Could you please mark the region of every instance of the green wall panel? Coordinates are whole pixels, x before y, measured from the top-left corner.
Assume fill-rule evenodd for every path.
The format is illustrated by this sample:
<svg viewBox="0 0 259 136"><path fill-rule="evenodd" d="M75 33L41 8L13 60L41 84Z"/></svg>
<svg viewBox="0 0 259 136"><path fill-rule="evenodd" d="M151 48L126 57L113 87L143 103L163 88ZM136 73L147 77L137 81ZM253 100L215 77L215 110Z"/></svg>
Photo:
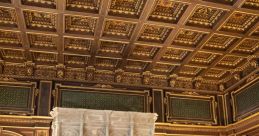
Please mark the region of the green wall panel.
<svg viewBox="0 0 259 136"><path fill-rule="evenodd" d="M4 86L0 86L0 107L9 107L20 108L24 108L28 107L29 104L28 103L30 95L31 89L31 88L24 87L20 87Z"/></svg>
<svg viewBox="0 0 259 136"><path fill-rule="evenodd" d="M63 107L78 108L97 109L102 110L107 110L126 111L131 111L144 112L145 110L145 96L137 95L122 94L108 93L104 93L97 91L79 91L62 89L60 90L61 94L61 101L59 105L59 106Z"/></svg>
<svg viewBox="0 0 259 136"><path fill-rule="evenodd" d="M236 94L235 93L236 108L237 116L241 115L250 111L256 108L257 107L259 107L259 81L257 81L257 82L248 87L241 91Z"/></svg>
<svg viewBox="0 0 259 136"><path fill-rule="evenodd" d="M171 108L170 112L170 116L174 118L191 119L197 120L201 119L210 120L212 119L211 114L211 107L210 109L211 104L210 101L201 100L187 99L173 97L173 98L170 99L170 104Z"/></svg>

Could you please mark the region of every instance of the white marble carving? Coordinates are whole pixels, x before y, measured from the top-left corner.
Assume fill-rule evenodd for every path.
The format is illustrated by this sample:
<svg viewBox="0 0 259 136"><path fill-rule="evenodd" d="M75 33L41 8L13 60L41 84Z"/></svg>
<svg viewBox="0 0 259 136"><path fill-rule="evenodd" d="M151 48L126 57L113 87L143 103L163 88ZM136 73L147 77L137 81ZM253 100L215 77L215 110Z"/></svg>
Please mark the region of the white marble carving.
<svg viewBox="0 0 259 136"><path fill-rule="evenodd" d="M64 108L54 108L50 115L53 117L52 128L52 136L154 136L155 122L157 118L157 114L153 113L126 112L106 110L92 110L86 109Z"/></svg>

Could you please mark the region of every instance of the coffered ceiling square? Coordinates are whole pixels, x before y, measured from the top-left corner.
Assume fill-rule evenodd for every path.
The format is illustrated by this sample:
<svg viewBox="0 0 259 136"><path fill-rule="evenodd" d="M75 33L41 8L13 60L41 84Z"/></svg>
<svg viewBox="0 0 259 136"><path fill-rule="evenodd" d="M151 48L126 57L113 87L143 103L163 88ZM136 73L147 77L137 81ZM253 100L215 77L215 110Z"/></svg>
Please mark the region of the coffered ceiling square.
<svg viewBox="0 0 259 136"><path fill-rule="evenodd" d="M167 74L172 72L172 71L176 66L177 65L173 65L169 63L156 63L152 70L152 72L157 73L163 73Z"/></svg>
<svg viewBox="0 0 259 136"><path fill-rule="evenodd" d="M121 16L126 17L133 17L138 18L142 12L143 9L146 2L146 0L111 0L111 2L109 10L109 15Z"/></svg>
<svg viewBox="0 0 259 136"><path fill-rule="evenodd" d="M14 31L0 30L0 42L1 46L5 46L16 47L22 47L21 34L19 31Z"/></svg>
<svg viewBox="0 0 259 136"><path fill-rule="evenodd" d="M66 3L66 9L69 10L83 12L87 12L98 13L100 8L100 3L103 1L101 0L67 0Z"/></svg>
<svg viewBox="0 0 259 136"><path fill-rule="evenodd" d="M112 70L117 67L118 64L120 63L121 59L117 58L113 58L101 57L97 56L95 61L95 65L97 68L104 69L112 69Z"/></svg>
<svg viewBox="0 0 259 136"><path fill-rule="evenodd" d="M132 31L133 31L136 25L136 23L130 22L119 20L106 20L103 32L103 36L112 37L116 37L130 39L131 35L132 35Z"/></svg>
<svg viewBox="0 0 259 136"><path fill-rule="evenodd" d="M34 48L49 49L57 49L57 44L58 36L56 35L49 35L37 33L27 33L27 34L29 41L30 47Z"/></svg>
<svg viewBox="0 0 259 136"><path fill-rule="evenodd" d="M245 1L242 6L242 8L244 8L255 9L255 10L259 8L259 1L257 0L245 0Z"/></svg>
<svg viewBox="0 0 259 136"><path fill-rule="evenodd" d="M249 14L241 12L234 12L222 26L220 30L223 31L227 31L240 33L244 33L251 28L251 26L255 24L257 21L258 23L258 17L257 15Z"/></svg>
<svg viewBox="0 0 259 136"><path fill-rule="evenodd" d="M72 54L64 54L64 62L66 65L75 67L79 66L83 66L87 65L89 58L89 56L78 55Z"/></svg>
<svg viewBox="0 0 259 136"><path fill-rule="evenodd" d="M191 52L189 51L180 49L172 48L167 48L165 53L163 55L161 59L161 60L168 61L175 61L179 62L183 61L183 59Z"/></svg>
<svg viewBox="0 0 259 136"><path fill-rule="evenodd" d="M138 40L141 41L148 42L152 42L163 43L167 38L172 30L172 28L165 27L161 26L146 24L145 24L143 29L140 35Z"/></svg>
<svg viewBox="0 0 259 136"><path fill-rule="evenodd" d="M234 68L238 66L244 59L244 58L236 56L226 55L222 60L218 62L217 66L221 67L225 67Z"/></svg>
<svg viewBox="0 0 259 136"><path fill-rule="evenodd" d="M129 59L131 60L127 60L127 64L125 68L127 69L125 70L134 71L142 71L146 68L149 63L149 62L142 61L138 60L133 60Z"/></svg>
<svg viewBox="0 0 259 136"><path fill-rule="evenodd" d="M121 42L115 41L111 41L101 40L100 43L100 47L98 51L99 56L100 55L111 56L116 56L121 57L123 54L124 50L126 47L127 45L128 47L128 43Z"/></svg>
<svg viewBox="0 0 259 136"><path fill-rule="evenodd" d="M15 27L17 27L17 17L15 9L13 8L0 7L0 26Z"/></svg>
<svg viewBox="0 0 259 136"><path fill-rule="evenodd" d="M31 6L35 6L47 8L51 8L55 9L56 7L56 3L57 5L56 1L58 0L21 0L22 4Z"/></svg>
<svg viewBox="0 0 259 136"><path fill-rule="evenodd" d="M191 63L197 64L201 64L208 65L212 63L217 57L218 55L216 54L204 52L197 52L191 60Z"/></svg>
<svg viewBox="0 0 259 136"><path fill-rule="evenodd" d="M212 28L225 13L225 11L224 10L211 7L203 6L199 5L201 6L198 6L190 17L187 21L186 25L196 26L200 26L205 27Z"/></svg>
<svg viewBox="0 0 259 136"><path fill-rule="evenodd" d="M178 33L174 40L172 44L174 45L187 46L196 47L206 34L205 32L201 32L197 31L187 30L181 29Z"/></svg>
<svg viewBox="0 0 259 136"><path fill-rule="evenodd" d="M188 4L180 2L181 1L176 1L166 0L168 1L162 0L156 0L155 6L154 7L149 17L149 20L164 22L171 23L177 23L180 18L188 6Z"/></svg>
<svg viewBox="0 0 259 136"><path fill-rule="evenodd" d="M252 54L256 52L258 50L259 46L259 40L255 39L245 39L240 43L239 44L239 45L235 47L236 48L232 51L235 52L236 52L248 54Z"/></svg>
<svg viewBox="0 0 259 136"><path fill-rule="evenodd" d="M44 63L45 64L56 64L58 60L58 54L55 52L46 52L32 51L31 54L32 52L33 60L34 62L42 64Z"/></svg>
<svg viewBox="0 0 259 136"><path fill-rule="evenodd" d="M230 5L233 5L236 0L203 0L206 1L218 3Z"/></svg>
<svg viewBox="0 0 259 136"><path fill-rule="evenodd" d="M79 37L75 37L65 36L64 39L64 50L67 51L73 51L71 52L75 51L81 53L89 53L92 46L94 46L94 39L83 38Z"/></svg>
<svg viewBox="0 0 259 136"><path fill-rule="evenodd" d="M182 67L182 69L180 69L179 74L183 76L195 76L203 69L199 67L189 66L185 65L187 66Z"/></svg>
<svg viewBox="0 0 259 136"><path fill-rule="evenodd" d="M25 20L26 26L28 29L32 29L44 31L56 31L57 21L57 14L48 12L36 11L29 10L25 10L23 11Z"/></svg>
<svg viewBox="0 0 259 136"><path fill-rule="evenodd" d="M65 31L66 33L70 33L85 34L94 35L95 27L96 29L97 18L90 17L84 16L65 15Z"/></svg>
<svg viewBox="0 0 259 136"><path fill-rule="evenodd" d="M152 59L158 51L160 49L158 48L153 46L141 45L136 45L134 49L133 50L133 51L131 55L132 58L141 59L141 58L143 59L147 58Z"/></svg>
<svg viewBox="0 0 259 136"><path fill-rule="evenodd" d="M228 47L234 43L235 43L235 41L239 38L232 36L218 34L214 34L203 46L204 49L217 50L224 51L228 49Z"/></svg>
<svg viewBox="0 0 259 136"><path fill-rule="evenodd" d="M1 54L4 60L7 61L17 61L22 62L20 61L25 61L26 57L25 59L25 54L24 50L18 49L1 49L0 52L1 50Z"/></svg>
<svg viewBox="0 0 259 136"><path fill-rule="evenodd" d="M219 79L223 77L227 72L228 71L212 68L214 69L210 69L207 71L206 72L204 76L210 78L218 78Z"/></svg>

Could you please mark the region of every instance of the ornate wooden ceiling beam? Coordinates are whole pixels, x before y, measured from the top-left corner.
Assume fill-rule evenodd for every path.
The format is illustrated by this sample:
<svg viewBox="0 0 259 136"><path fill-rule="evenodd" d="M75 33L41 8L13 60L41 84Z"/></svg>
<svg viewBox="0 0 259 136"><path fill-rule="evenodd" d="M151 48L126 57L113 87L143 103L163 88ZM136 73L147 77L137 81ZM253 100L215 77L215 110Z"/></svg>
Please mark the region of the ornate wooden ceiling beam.
<svg viewBox="0 0 259 136"><path fill-rule="evenodd" d="M139 18L138 24L136 26L133 32L132 31L132 35L130 41L130 42L126 48L125 51L127 51L127 53L124 53L123 57L123 61L122 61L121 65L118 66L118 68L123 69L124 69L124 68L127 64L127 60L133 51L135 47L136 44L134 44L137 40L141 32L143 27L144 27L144 24L147 20L149 16L149 14L152 10L153 5L154 7L155 0L148 0L145 5L141 14Z"/></svg>
<svg viewBox="0 0 259 136"><path fill-rule="evenodd" d="M25 56L28 61L32 61L32 59L31 55L29 51L30 46L29 43L26 33L26 26L24 18L24 15L22 9L20 8L21 4L21 1L20 0L16 0L12 2L14 3L13 4L16 11L18 24L18 28L21 32L21 37L22 45L25 51Z"/></svg>
<svg viewBox="0 0 259 136"><path fill-rule="evenodd" d="M58 63L60 64L64 64L63 49L64 41L63 37L64 33L64 13L63 13L65 10L65 0L58 0L57 3L57 9L59 14L58 15L57 24L58 22L57 27L57 34L59 35L57 43L58 57Z"/></svg>
<svg viewBox="0 0 259 136"><path fill-rule="evenodd" d="M91 51L91 58L89 64L90 65L94 65L94 64L96 60L95 55L96 57L96 53L100 47L99 46L99 40L102 36L103 27L105 26L105 18L108 14L108 10L110 6L110 0L106 0L102 1L102 3L100 7L99 16L95 32L94 34L95 44L92 48Z"/></svg>

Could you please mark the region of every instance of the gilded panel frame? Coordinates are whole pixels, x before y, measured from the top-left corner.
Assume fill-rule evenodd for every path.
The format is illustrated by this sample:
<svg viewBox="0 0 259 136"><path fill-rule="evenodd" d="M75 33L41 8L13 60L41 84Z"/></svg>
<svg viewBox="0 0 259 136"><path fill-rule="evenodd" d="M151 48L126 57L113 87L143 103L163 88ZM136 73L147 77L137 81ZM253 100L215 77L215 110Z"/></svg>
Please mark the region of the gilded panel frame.
<svg viewBox="0 0 259 136"><path fill-rule="evenodd" d="M151 101L150 97L150 91L148 90L141 91L131 90L122 89L110 88L109 87L107 88L89 87L73 86L69 85L55 84L55 89L53 93L54 95L54 107L56 107L60 106L61 94L62 89L71 89L70 91L88 92L92 92L103 93L111 94L128 95L135 95L144 97L144 101L143 110L145 112L150 112ZM76 89L78 90L75 90Z"/></svg>
<svg viewBox="0 0 259 136"><path fill-rule="evenodd" d="M207 125L216 125L218 124L217 117L216 108L217 110L217 103L214 96L204 96L198 95L180 94L175 94L168 92L167 92L165 96L166 102L166 122L176 123L185 124L190 124ZM199 118L193 119L190 118L186 119L182 119L175 117L170 117L170 111L172 108L170 105L170 99L173 99L171 98L175 98L186 99L193 100L208 101L210 104L210 113L211 119L206 119L202 118L198 119Z"/></svg>
<svg viewBox="0 0 259 136"><path fill-rule="evenodd" d="M236 96L240 93L244 92L244 88L245 89L254 85L258 82L259 82L259 77L256 78L243 86L235 91L232 91L231 94L232 109L233 111L233 119L234 121L238 121L250 115L251 115L256 112L259 111L259 105L253 107L253 109L248 109L251 111L244 111L239 115L238 116L237 109L237 103Z"/></svg>
<svg viewBox="0 0 259 136"><path fill-rule="evenodd" d="M30 90L27 102L27 106L26 108L12 107L0 107L0 113L20 115L34 115L35 111L35 101L36 97L37 85L35 82L28 82L30 83L22 82L5 81L0 81L0 86L15 87L30 88Z"/></svg>

